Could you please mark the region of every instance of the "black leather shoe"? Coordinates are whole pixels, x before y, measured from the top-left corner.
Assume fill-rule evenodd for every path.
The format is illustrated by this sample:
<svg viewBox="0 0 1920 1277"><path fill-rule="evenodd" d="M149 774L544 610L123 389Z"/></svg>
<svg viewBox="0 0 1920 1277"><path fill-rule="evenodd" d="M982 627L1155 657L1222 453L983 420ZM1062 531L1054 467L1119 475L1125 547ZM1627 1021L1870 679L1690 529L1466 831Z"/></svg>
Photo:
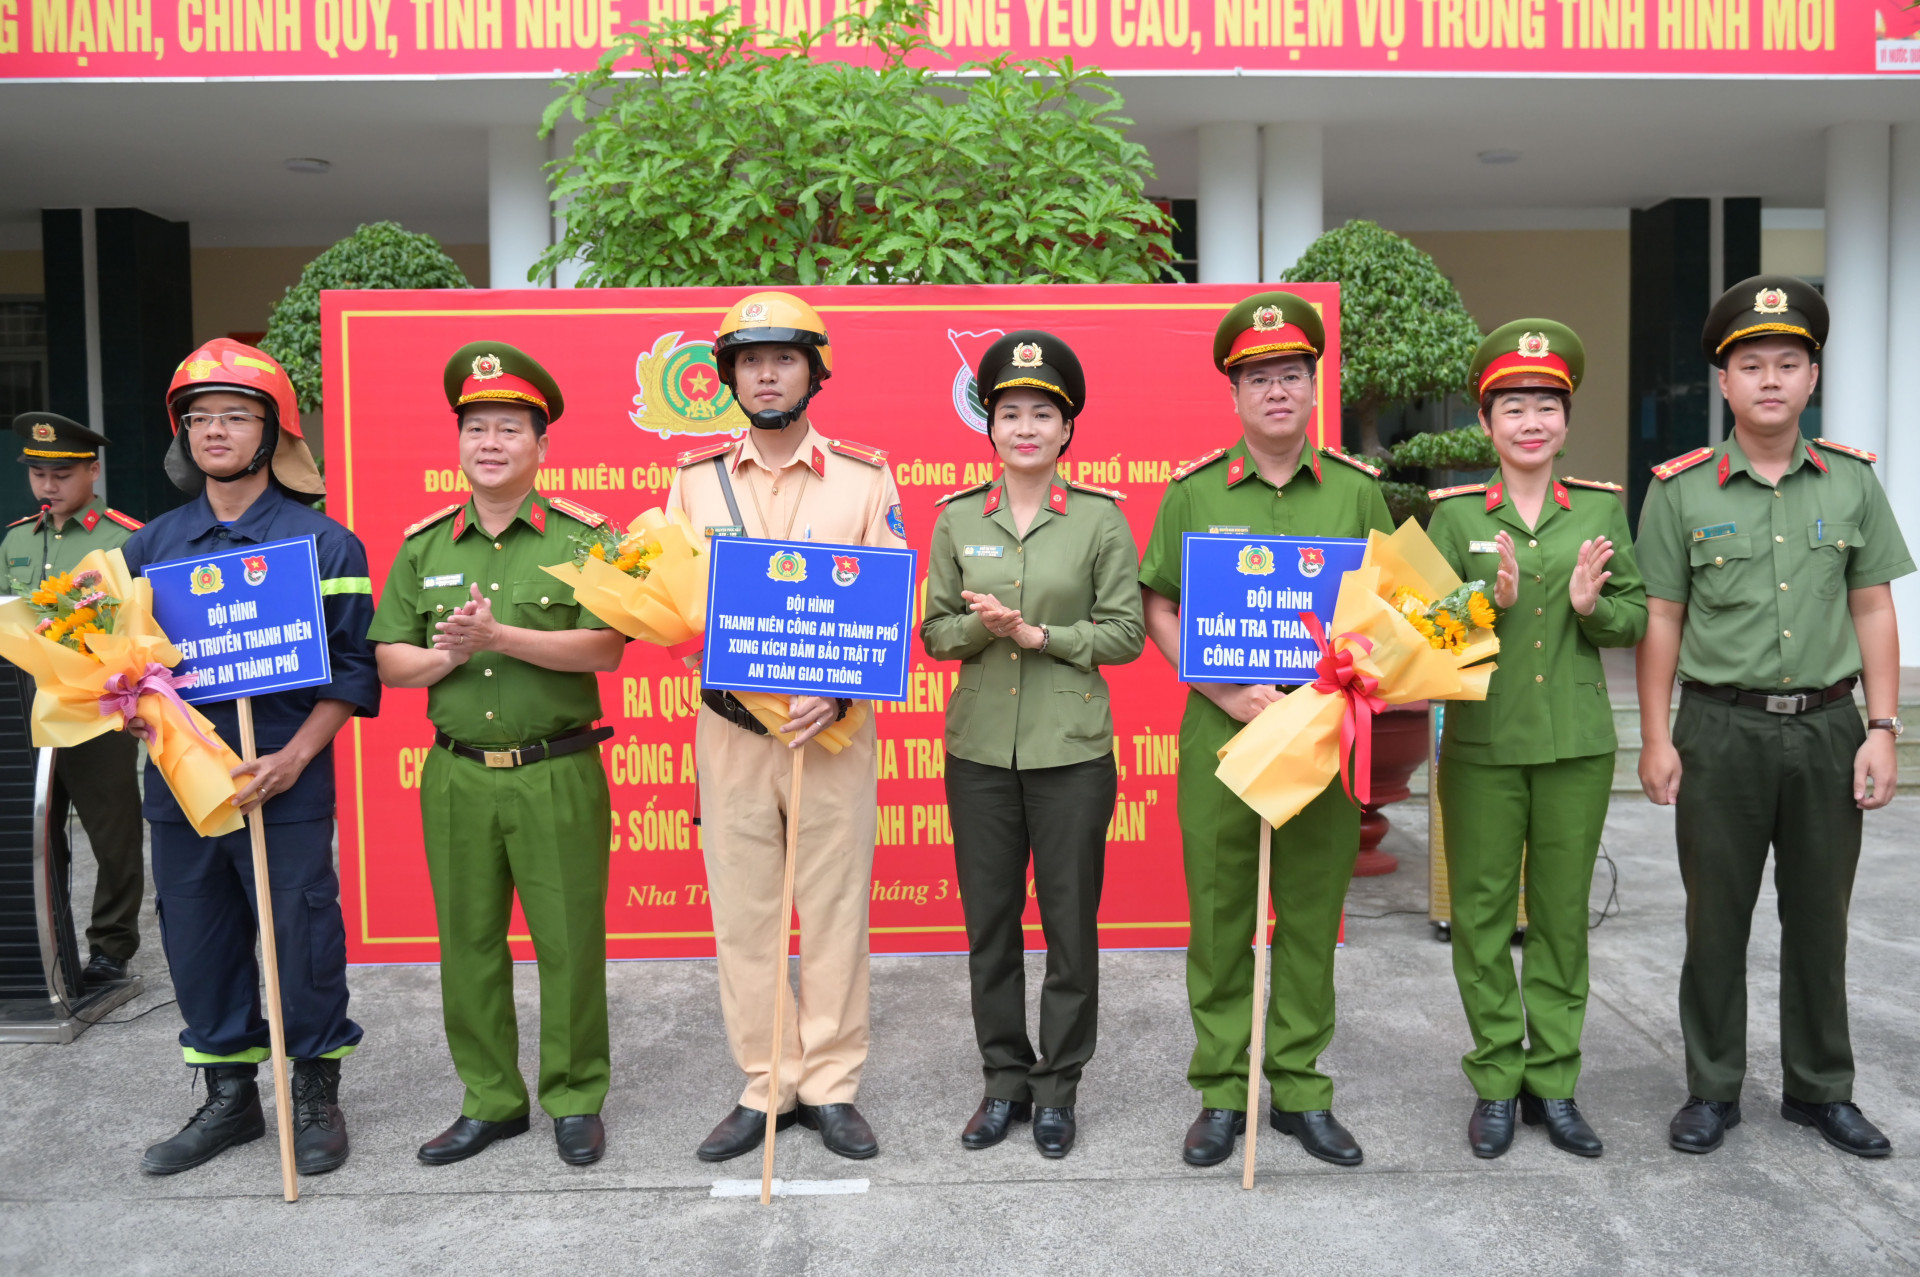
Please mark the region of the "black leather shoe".
<svg viewBox="0 0 1920 1277"><path fill-rule="evenodd" d="M248 1065L207 1067L200 1070L207 1089L206 1100L177 1134L148 1148L141 1159L141 1170L150 1175L168 1175L200 1166L228 1148L260 1139L266 1131L256 1077L256 1065Z"/></svg>
<svg viewBox="0 0 1920 1277"><path fill-rule="evenodd" d="M1484 1159L1495 1159L1508 1151L1514 1138L1517 1101L1512 1099L1502 1100L1481 1099L1476 1101L1468 1126L1468 1136L1471 1150L1475 1156Z"/></svg>
<svg viewBox="0 0 1920 1277"><path fill-rule="evenodd" d="M527 1115L501 1121L487 1121L462 1115L445 1131L421 1146L417 1155L421 1162L431 1165L451 1164L475 1156L496 1141L525 1134L530 1128Z"/></svg>
<svg viewBox="0 0 1920 1277"><path fill-rule="evenodd" d="M1246 1115L1242 1111L1204 1107L1189 1128L1185 1138L1182 1157L1189 1165L1204 1167L1216 1165L1226 1160L1234 1151L1236 1137L1246 1131Z"/></svg>
<svg viewBox="0 0 1920 1277"><path fill-rule="evenodd" d="M554 1135L561 1160L570 1165L589 1165L601 1159L605 1150L605 1131L601 1117L597 1114L563 1116L554 1119L553 1126Z"/></svg>
<svg viewBox="0 0 1920 1277"><path fill-rule="evenodd" d="M738 1104L733 1111L717 1125L696 1151L696 1156L707 1162L724 1162L759 1147L765 1139L766 1112ZM797 1111L788 1111L775 1118L776 1131L782 1131L791 1127L798 1118Z"/></svg>
<svg viewBox="0 0 1920 1277"><path fill-rule="evenodd" d="M961 1138L964 1147L971 1150L983 1149L997 1144L1004 1139L1011 1123L1031 1120L1033 1107L1030 1101L1015 1101L988 1097L983 1100L964 1128Z"/></svg>
<svg viewBox="0 0 1920 1277"><path fill-rule="evenodd" d="M1783 1094L1781 1116L1790 1122L1816 1128L1828 1143L1841 1150L1863 1158L1880 1158L1891 1154L1891 1141L1851 1102L1808 1103Z"/></svg>
<svg viewBox="0 0 1920 1277"><path fill-rule="evenodd" d="M1330 1110L1291 1112L1272 1107L1270 1111L1270 1124L1276 1131L1294 1136L1307 1152L1319 1159L1343 1167L1359 1166L1363 1159L1362 1150L1349 1132L1333 1116Z"/></svg>
<svg viewBox="0 0 1920 1277"><path fill-rule="evenodd" d="M345 1163L349 1152L348 1135L343 1113L338 1103L338 1089L341 1067L340 1059L301 1059L293 1062L291 1081L296 1172L303 1175L314 1175L332 1171Z"/></svg>
<svg viewBox="0 0 1920 1277"><path fill-rule="evenodd" d="M1033 1122L1033 1135L1036 1145L1043 1156L1052 1159L1064 1158L1072 1149L1077 1131L1073 1107L1041 1106L1036 1112Z"/></svg>
<svg viewBox="0 0 1920 1277"><path fill-rule="evenodd" d="M854 1105L849 1103L812 1106L801 1104L797 1108L799 1124L807 1129L819 1131L824 1145L828 1150L848 1159L863 1160L875 1156L878 1151L877 1141L870 1126Z"/></svg>
<svg viewBox="0 0 1920 1277"><path fill-rule="evenodd" d="M81 975L82 988L97 988L128 979L130 972L130 960L115 959L95 949Z"/></svg>
<svg viewBox="0 0 1920 1277"><path fill-rule="evenodd" d="M1724 1141L1725 1132L1741 1122L1741 1113L1738 1101L1709 1101L1690 1095L1686 1103L1676 1113L1670 1123L1669 1143L1674 1150L1691 1153L1704 1154L1719 1148Z"/></svg>
<svg viewBox="0 0 1920 1277"><path fill-rule="evenodd" d="M1524 1092L1521 1097L1522 1120L1529 1126L1545 1125L1551 1143L1557 1148L1581 1157L1596 1158L1602 1155L1603 1143L1583 1116L1572 1098L1558 1099L1543 1099Z"/></svg>

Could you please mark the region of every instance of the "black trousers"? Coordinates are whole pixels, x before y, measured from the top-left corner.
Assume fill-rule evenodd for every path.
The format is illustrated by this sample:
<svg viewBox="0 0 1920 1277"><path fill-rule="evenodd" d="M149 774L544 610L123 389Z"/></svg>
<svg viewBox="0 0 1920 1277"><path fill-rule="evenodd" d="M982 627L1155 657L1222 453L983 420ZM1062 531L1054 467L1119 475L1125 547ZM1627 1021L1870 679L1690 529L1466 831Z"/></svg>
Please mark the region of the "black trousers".
<svg viewBox="0 0 1920 1277"><path fill-rule="evenodd" d="M141 795L137 779L138 741L131 734L115 731L58 752L49 802L50 849L56 874L64 875L72 859L66 831L69 808L77 809L97 863L93 905L86 933L89 949L122 962L134 957L139 945L139 914L145 889Z"/></svg>
<svg viewBox="0 0 1920 1277"><path fill-rule="evenodd" d="M948 755L945 780L955 839L956 868L968 934L972 1008L988 1097L1053 1106L1072 1106L1080 1077L1096 1046L1099 944L1097 922L1103 880L1106 832L1117 796L1117 773L1111 755L1067 766L1036 769L998 768ZM1027 1032L1022 916L1028 897L1028 861L1048 954L1041 998L1038 1055Z"/></svg>

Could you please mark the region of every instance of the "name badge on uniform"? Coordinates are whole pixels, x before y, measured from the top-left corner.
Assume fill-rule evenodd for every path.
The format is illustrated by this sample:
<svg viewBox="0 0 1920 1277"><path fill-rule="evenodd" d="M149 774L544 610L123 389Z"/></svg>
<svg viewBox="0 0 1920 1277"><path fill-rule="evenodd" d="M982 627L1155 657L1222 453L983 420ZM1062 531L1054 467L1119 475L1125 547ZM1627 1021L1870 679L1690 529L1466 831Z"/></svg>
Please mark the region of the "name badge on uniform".
<svg viewBox="0 0 1920 1277"><path fill-rule="evenodd" d="M1250 535L1250 527L1243 525L1209 525L1208 534L1241 536Z"/></svg>
<svg viewBox="0 0 1920 1277"><path fill-rule="evenodd" d="M7 560L8 567L26 567L30 566L31 558L26 556L17 557L9 556Z"/></svg>
<svg viewBox="0 0 1920 1277"><path fill-rule="evenodd" d="M740 525L708 525L705 529L707 535L711 536L732 537L745 537L745 528Z"/></svg>
<svg viewBox="0 0 1920 1277"><path fill-rule="evenodd" d="M1498 554L1498 541L1490 540L1474 540L1469 543L1468 552L1474 554L1487 553Z"/></svg>
<svg viewBox="0 0 1920 1277"><path fill-rule="evenodd" d="M1735 534L1736 530L1736 523L1729 522L1694 529L1691 534L1691 541L1698 542Z"/></svg>
<svg viewBox="0 0 1920 1277"><path fill-rule="evenodd" d="M1005 545L965 545L962 551L962 557L1004 558Z"/></svg>
<svg viewBox="0 0 1920 1277"><path fill-rule="evenodd" d="M422 587L428 589L458 586L464 584L464 573L453 573L427 577L423 578Z"/></svg>

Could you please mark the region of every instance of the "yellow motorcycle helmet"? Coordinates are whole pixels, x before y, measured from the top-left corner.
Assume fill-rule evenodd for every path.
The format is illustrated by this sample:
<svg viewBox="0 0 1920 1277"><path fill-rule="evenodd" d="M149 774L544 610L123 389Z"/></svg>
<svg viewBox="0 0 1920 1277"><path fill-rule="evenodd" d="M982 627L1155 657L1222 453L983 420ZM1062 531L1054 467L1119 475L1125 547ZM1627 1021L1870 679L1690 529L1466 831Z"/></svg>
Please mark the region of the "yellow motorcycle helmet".
<svg viewBox="0 0 1920 1277"><path fill-rule="evenodd" d="M814 308L797 296L781 291L762 291L744 297L729 308L719 327L712 349L721 380L738 396L734 375L735 357L740 349L750 345L776 344L797 346L807 353L812 372L808 391L794 408L784 411L769 410L747 414L755 427L780 430L799 418L824 381L832 376L832 350L826 327Z"/></svg>

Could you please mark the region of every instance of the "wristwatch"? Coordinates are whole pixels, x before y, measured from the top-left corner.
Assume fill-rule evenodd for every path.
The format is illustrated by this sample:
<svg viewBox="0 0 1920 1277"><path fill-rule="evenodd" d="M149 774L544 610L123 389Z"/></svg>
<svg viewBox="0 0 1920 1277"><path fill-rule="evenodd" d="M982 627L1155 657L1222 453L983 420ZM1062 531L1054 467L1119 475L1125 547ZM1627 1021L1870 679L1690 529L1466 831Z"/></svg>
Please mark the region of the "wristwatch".
<svg viewBox="0 0 1920 1277"><path fill-rule="evenodd" d="M1868 729L1881 729L1889 731L1897 739L1904 734L1904 723L1897 717L1869 719L1867 723Z"/></svg>
<svg viewBox="0 0 1920 1277"><path fill-rule="evenodd" d="M1043 623L1039 628L1042 634L1042 640L1036 651L1041 652L1045 652L1048 648L1050 644L1050 628Z"/></svg>

